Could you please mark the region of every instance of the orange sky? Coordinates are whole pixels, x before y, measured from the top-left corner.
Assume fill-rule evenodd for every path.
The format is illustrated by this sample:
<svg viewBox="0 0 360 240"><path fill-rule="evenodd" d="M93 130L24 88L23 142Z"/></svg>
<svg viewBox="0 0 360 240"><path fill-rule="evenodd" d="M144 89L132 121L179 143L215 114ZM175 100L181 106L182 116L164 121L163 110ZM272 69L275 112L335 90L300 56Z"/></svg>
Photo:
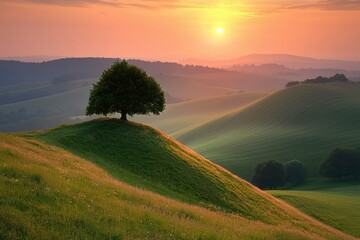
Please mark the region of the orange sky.
<svg viewBox="0 0 360 240"><path fill-rule="evenodd" d="M134 58L175 61L190 58L215 59L227 59L253 53L282 53L322 58L360 59L360 0L309 0L300 2L293 0L255 0L231 1L199 0L187 1L173 0L30 0L1 0L0 5L0 57L36 55L63 56L94 56ZM222 27L224 31L221 35L216 34L216 27Z"/></svg>

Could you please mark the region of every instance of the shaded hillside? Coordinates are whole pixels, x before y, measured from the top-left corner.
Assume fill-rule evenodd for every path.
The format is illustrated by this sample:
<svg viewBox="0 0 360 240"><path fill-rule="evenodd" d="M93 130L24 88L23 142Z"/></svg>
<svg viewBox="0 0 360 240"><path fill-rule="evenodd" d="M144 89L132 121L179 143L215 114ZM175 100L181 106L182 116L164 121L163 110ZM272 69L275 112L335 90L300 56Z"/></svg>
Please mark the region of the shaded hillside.
<svg viewBox="0 0 360 240"><path fill-rule="evenodd" d="M360 144L360 84L333 84L305 85L292 87L275 93L243 110L230 114L202 125L189 131L178 137L180 141L215 162L223 166L243 178L250 179L257 163L272 159L284 162L295 159L305 162L309 177L318 177L318 170L320 165L325 159L332 148L342 145L355 146Z"/></svg>
<svg viewBox="0 0 360 240"><path fill-rule="evenodd" d="M275 225L271 225L247 220L235 215L211 211L165 198L153 193L135 188L111 178L107 173L96 166L62 149L47 145L42 142L1 134L0 139L0 181L1 185L0 192L0 239L170 239L280 239L350 239L352 238L306 217L284 204L276 201L266 195L255 192L245 183L246 194L254 194L269 201L274 201L275 209L283 208L284 215L277 215L284 220ZM262 204L258 203L257 208L263 208ZM250 195L247 201L253 201Z"/></svg>
<svg viewBox="0 0 360 240"><path fill-rule="evenodd" d="M153 126L174 137L181 135L181 133L212 119L218 118L220 116L239 109L272 93L272 91L256 91L254 92L245 92L230 94L222 96L202 99L167 105L165 111L159 116L137 116L133 118L136 120Z"/></svg>

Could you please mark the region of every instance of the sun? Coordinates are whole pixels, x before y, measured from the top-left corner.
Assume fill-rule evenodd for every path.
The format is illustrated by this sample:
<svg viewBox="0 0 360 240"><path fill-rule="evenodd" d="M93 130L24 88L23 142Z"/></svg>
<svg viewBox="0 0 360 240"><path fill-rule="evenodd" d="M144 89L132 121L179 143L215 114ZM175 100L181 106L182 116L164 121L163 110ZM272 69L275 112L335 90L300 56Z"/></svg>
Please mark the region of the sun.
<svg viewBox="0 0 360 240"><path fill-rule="evenodd" d="M222 27L217 27L216 29L216 33L219 35L223 34L223 32L224 32Z"/></svg>

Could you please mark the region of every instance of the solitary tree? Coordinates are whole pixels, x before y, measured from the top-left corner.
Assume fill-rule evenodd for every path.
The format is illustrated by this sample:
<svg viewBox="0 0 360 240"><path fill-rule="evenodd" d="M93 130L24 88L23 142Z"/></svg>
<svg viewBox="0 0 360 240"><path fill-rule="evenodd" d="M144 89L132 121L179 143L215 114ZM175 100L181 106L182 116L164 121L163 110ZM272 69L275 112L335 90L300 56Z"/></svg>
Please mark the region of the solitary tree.
<svg viewBox="0 0 360 240"><path fill-rule="evenodd" d="M276 187L285 185L286 181L286 174L284 166L279 162L273 160L269 160L269 161L261 163L257 165L255 170L256 172L252 180L255 185L261 188L266 189L266 188L271 189L276 189Z"/></svg>
<svg viewBox="0 0 360 240"><path fill-rule="evenodd" d="M306 170L303 162L297 160L293 160L286 163L285 166L287 178L287 182L294 183L292 184L297 184L301 183L305 180L306 174Z"/></svg>
<svg viewBox="0 0 360 240"><path fill-rule="evenodd" d="M86 109L86 115L99 114L106 115L108 114L121 113L121 120L127 120L127 115L133 116L135 114L148 114L152 113L158 116L165 108L165 102L164 93L158 83L143 70L131 64L124 60L122 61L117 61L108 69L104 70L98 82L94 84L90 94L88 105Z"/></svg>

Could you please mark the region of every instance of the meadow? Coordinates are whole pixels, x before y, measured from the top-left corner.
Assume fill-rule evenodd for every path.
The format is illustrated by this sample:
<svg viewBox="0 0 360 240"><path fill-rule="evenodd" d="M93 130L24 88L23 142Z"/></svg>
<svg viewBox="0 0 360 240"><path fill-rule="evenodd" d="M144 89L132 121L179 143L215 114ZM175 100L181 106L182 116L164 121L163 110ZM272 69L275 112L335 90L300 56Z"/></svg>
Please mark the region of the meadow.
<svg viewBox="0 0 360 240"><path fill-rule="evenodd" d="M272 195L290 204L310 216L335 228L348 233L356 237L360 237L360 229L359 225L360 211L360 185L358 181L351 181L339 182L322 180L306 184L302 186L294 187L290 190L267 191Z"/></svg>
<svg viewBox="0 0 360 240"><path fill-rule="evenodd" d="M2 197L0 201L0 238L5 239L144 239L299 239L351 239L351 237L315 221L305 216L283 203L272 200L277 205L286 210L282 215L283 221L273 224L268 224L258 221L253 221L234 214L215 211L172 200L151 192L130 186L113 178L106 172L95 165L58 147L51 146L35 140L5 134L1 134L0 141L0 159L1 169L0 180L1 184L0 191Z"/></svg>

